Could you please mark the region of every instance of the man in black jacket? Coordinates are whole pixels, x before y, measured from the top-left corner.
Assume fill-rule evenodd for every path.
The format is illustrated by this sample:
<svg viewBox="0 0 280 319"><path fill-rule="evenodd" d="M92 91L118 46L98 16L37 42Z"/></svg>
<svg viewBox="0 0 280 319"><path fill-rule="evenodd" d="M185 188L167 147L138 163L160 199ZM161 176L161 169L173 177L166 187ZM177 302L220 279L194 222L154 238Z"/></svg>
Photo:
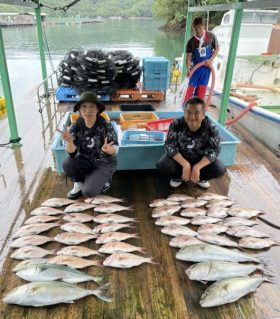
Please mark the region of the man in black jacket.
<svg viewBox="0 0 280 319"><path fill-rule="evenodd" d="M193 97L186 102L184 106L184 116L173 121L170 125L165 144L167 154L162 157L156 165L159 171L171 179L169 184L173 187L177 187L181 185L182 181L191 181L203 188L208 188L210 185L208 180L222 176L226 171L224 166L221 161L217 159L220 152L220 139L217 128L211 122L205 114L205 101L197 97Z"/></svg>

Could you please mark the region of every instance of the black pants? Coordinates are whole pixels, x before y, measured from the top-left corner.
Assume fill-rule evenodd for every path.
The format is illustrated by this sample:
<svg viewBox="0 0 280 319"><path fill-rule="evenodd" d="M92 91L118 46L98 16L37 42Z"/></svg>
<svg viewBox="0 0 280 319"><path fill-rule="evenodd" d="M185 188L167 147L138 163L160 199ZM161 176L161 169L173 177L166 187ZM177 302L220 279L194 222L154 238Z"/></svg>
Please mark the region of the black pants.
<svg viewBox="0 0 280 319"><path fill-rule="evenodd" d="M100 162L94 163L94 164L84 157L80 155L75 156L77 157L68 157L64 160L62 164L65 174L69 177L75 182L83 182L82 188L82 192L85 197L90 198L95 196L99 194L104 185L112 176L117 168L117 162L116 160L109 163Z"/></svg>
<svg viewBox="0 0 280 319"><path fill-rule="evenodd" d="M165 154L160 159L156 164L157 169L164 175L172 179L177 179L181 178L182 174L182 166L177 162ZM226 171L225 167L221 161L217 159L215 161L204 167L200 170L200 180L208 180L222 176ZM199 160L198 161L190 163L191 167L195 165Z"/></svg>

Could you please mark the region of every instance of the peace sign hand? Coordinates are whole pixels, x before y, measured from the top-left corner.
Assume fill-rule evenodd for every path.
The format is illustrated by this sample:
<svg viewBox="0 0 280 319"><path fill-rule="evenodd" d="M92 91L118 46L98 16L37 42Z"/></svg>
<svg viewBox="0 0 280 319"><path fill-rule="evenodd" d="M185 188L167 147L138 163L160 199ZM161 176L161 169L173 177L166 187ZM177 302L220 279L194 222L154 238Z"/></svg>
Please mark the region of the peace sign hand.
<svg viewBox="0 0 280 319"><path fill-rule="evenodd" d="M61 131L61 139L67 141L65 142L70 142L72 141L73 143L73 138L66 126L65 124L64 127L63 131Z"/></svg>
<svg viewBox="0 0 280 319"><path fill-rule="evenodd" d="M105 139L105 140L101 150L105 153L109 154L110 155L114 155L115 153L115 148L111 146L115 143L113 142L108 143L108 140L106 136Z"/></svg>

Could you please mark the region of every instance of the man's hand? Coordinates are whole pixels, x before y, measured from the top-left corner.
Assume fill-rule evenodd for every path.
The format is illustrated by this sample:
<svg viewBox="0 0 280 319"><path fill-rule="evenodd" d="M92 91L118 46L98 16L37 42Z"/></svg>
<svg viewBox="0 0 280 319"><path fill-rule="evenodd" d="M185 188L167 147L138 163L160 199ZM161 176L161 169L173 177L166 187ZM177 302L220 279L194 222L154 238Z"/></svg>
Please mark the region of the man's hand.
<svg viewBox="0 0 280 319"><path fill-rule="evenodd" d="M109 154L110 155L114 155L115 153L115 148L111 146L115 143L113 142L108 143L107 137L105 137L105 141L103 145L101 150L105 153Z"/></svg>
<svg viewBox="0 0 280 319"><path fill-rule="evenodd" d="M200 167L196 165L195 164L192 168L191 173L190 180L195 183L197 183L200 179Z"/></svg>
<svg viewBox="0 0 280 319"><path fill-rule="evenodd" d="M191 172L191 167L189 163L187 162L181 167L183 168L182 173L182 179L183 181L187 181L190 180Z"/></svg>

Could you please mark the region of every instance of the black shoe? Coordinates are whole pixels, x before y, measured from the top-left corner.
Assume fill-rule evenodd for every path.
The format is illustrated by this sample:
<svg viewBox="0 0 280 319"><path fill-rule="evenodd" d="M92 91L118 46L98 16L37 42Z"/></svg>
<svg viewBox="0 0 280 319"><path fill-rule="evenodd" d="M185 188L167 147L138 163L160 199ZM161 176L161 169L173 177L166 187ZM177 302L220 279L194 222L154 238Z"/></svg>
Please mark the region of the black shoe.
<svg viewBox="0 0 280 319"><path fill-rule="evenodd" d="M103 193L105 193L110 189L112 181L112 179L111 177L108 181L108 183L107 181L101 190L101 193L105 194Z"/></svg>

